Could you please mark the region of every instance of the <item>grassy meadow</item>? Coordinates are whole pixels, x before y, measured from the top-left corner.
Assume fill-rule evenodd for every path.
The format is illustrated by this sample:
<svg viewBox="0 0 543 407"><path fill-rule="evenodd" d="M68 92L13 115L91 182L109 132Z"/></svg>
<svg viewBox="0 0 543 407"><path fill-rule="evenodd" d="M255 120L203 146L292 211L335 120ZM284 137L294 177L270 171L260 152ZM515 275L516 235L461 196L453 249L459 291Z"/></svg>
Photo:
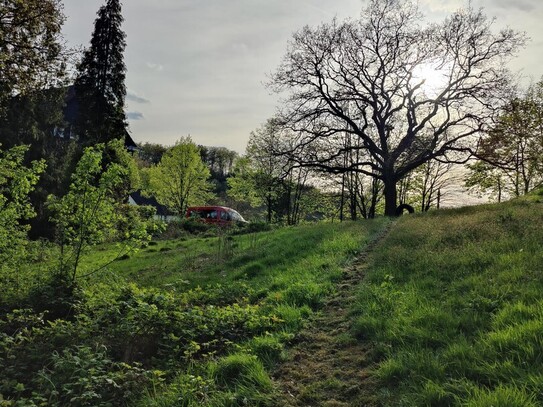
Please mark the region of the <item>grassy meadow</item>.
<svg viewBox="0 0 543 407"><path fill-rule="evenodd" d="M116 256L116 245L100 245L83 258L78 287L63 292L49 272L54 266L55 252L49 245L37 245L31 264L21 264L17 275L2 275L0 306L0 406L218 406L273 406L283 378L270 376L289 356L289 349L310 321L315 320L343 277L345 268L392 222L382 217L371 221L311 224L243 234L218 232L212 229L196 236L185 234L165 240L158 240L99 269ZM365 278L356 284L356 295L340 307L350 307L350 330L335 341L354 349L357 342L369 351L361 385L371 406L543 406L543 207L541 194L501 204L436 211L406 216L395 221L387 235L363 258Z"/></svg>
<svg viewBox="0 0 543 407"><path fill-rule="evenodd" d="M359 291L357 302L353 308L353 335L361 341L371 341L373 346L372 357L375 363L372 373L376 385L368 390L376 394L381 406L489 406L543 406L543 220L542 195L497 205L489 205L434 212L401 218L391 233L373 253L369 272Z"/></svg>

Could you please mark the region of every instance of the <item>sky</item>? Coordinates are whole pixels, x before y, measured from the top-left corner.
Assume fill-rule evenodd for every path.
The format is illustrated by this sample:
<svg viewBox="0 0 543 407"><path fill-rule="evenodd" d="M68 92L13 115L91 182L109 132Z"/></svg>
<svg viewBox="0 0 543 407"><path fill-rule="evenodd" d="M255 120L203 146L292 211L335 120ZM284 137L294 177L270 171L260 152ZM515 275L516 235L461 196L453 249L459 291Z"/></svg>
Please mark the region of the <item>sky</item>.
<svg viewBox="0 0 543 407"><path fill-rule="evenodd" d="M190 135L198 145L221 146L243 153L251 132L273 116L279 99L265 87L265 83L281 62L292 34L306 25L313 26L334 19L356 18L366 4L366 0L123 0L124 30L127 36L127 47L125 51L127 97L126 104L131 134L135 141L172 145L182 137ZM471 0L475 8L483 7L486 15L496 18L496 29L507 27L526 32L531 40L509 67L513 70L537 82L543 75L543 2L539 0ZM89 46L96 13L107 0L64 0L65 23L63 33L69 46ZM439 20L467 3L460 0L419 0L420 10L431 20Z"/></svg>

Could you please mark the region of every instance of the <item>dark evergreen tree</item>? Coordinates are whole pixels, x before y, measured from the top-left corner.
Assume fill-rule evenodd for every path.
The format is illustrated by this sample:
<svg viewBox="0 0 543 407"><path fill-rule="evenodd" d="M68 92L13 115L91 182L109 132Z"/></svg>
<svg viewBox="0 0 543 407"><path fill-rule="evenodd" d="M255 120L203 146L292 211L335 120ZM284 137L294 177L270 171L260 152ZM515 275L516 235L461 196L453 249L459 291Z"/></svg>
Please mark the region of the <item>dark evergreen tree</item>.
<svg viewBox="0 0 543 407"><path fill-rule="evenodd" d="M75 90L78 107L78 113L75 125L75 130L83 144L91 144L108 141L117 138L124 138L127 124L124 109L124 104L126 93L125 81L126 67L123 59L123 55L126 44L125 35L121 28L123 20L120 0L107 0L106 4L99 9L90 46L84 53L82 60L78 67L78 75L75 82Z"/></svg>

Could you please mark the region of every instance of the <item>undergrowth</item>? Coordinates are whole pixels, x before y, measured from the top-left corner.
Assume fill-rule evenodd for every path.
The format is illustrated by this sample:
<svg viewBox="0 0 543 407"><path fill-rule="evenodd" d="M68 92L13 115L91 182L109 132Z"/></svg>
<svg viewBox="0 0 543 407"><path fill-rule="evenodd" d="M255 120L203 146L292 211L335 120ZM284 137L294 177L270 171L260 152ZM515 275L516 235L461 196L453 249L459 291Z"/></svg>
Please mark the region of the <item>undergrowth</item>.
<svg viewBox="0 0 543 407"><path fill-rule="evenodd" d="M309 225L248 234L209 236L157 241L73 286L60 290L62 283L47 275L47 262L29 263L18 279L26 283L2 298L3 312L0 323L0 406L109 406L113 405L164 406L268 406L274 389L268 372L283 359L285 347L302 328L309 315L319 309L341 275L343 266L384 226L382 220L373 222ZM101 246L83 261L83 269L95 267L116 248L111 246ZM24 279L45 271L38 285ZM42 255L54 263L54 247ZM223 247L228 238L228 252L218 252L217 246Z"/></svg>

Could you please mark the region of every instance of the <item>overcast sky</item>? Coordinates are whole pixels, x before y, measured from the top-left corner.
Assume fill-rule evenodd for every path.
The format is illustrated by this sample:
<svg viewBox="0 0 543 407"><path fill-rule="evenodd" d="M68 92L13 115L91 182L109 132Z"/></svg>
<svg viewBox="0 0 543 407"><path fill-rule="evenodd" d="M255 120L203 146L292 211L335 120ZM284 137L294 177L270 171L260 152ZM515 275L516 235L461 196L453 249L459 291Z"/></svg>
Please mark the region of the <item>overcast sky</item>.
<svg viewBox="0 0 543 407"><path fill-rule="evenodd" d="M294 32L306 25L314 26L329 21L335 16L341 19L358 16L367 1L361 0L124 0L123 5L124 24L123 28L127 35L125 62L127 66L127 108L131 133L136 142L149 142L171 145L182 136L190 135L196 143L211 146L224 146L242 153L251 132L274 114L278 96L271 95L263 84L278 65ZM532 40L510 67L538 81L543 73L543 1L539 0L472 0L474 7L483 6L486 14L497 18L496 27L508 26L526 32ZM64 0L64 9L67 19L64 28L64 35L70 46L89 45L97 10L107 0ZM422 10L431 19L441 18L465 4L459 0L418 0Z"/></svg>

